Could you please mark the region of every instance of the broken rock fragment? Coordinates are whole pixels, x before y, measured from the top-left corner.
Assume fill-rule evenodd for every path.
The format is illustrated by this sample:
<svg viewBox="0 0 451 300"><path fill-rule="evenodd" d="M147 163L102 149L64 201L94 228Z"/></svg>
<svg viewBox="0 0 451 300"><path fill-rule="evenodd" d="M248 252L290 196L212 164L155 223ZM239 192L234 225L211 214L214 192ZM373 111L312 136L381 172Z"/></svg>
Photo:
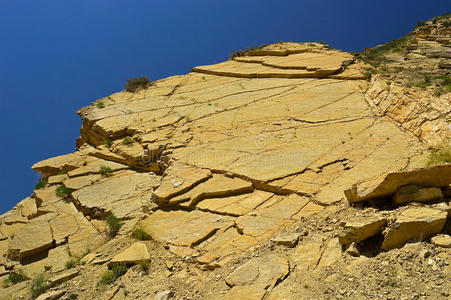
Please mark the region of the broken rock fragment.
<svg viewBox="0 0 451 300"><path fill-rule="evenodd" d="M409 208L402 213L391 227L385 237L381 248L384 250L388 250L401 247L409 240L424 240L430 236L441 232L446 222L447 214L445 211L429 208Z"/></svg>
<svg viewBox="0 0 451 300"><path fill-rule="evenodd" d="M349 244L353 242L360 242L364 240L381 232L387 221L385 218L379 218L375 219L363 220L359 222L347 222L343 229L343 231L339 237L340 243L345 244Z"/></svg>

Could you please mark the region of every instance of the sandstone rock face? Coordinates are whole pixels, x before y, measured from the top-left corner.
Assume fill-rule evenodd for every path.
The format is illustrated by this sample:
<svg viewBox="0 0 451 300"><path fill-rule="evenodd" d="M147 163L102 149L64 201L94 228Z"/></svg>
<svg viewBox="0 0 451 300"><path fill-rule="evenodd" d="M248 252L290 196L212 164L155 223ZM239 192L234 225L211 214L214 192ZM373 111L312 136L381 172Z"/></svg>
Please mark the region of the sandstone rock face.
<svg viewBox="0 0 451 300"><path fill-rule="evenodd" d="M382 249L387 250L403 246L405 242L412 239L419 240L423 240L434 234L440 233L447 219L447 213L443 211L430 208L409 208L401 214L394 224L390 228L384 239L382 246Z"/></svg>
<svg viewBox="0 0 451 300"><path fill-rule="evenodd" d="M98 278L98 268L121 262L131 265L152 259L157 276L145 276L134 267L121 279L143 284L147 293L132 296L149 300L160 291L185 285L194 290L207 284L216 287L206 296L189 294L186 298L265 299L291 298L291 288L300 288L298 277L315 276L334 283L329 271L344 262L352 267L366 259L365 255L356 258L366 239L384 231L385 237L382 249L401 247L408 239L422 240L441 231L446 221L449 209L446 202L429 204L428 200L439 200L451 183L451 165L416 169L417 163L428 151L423 139L433 132L445 133L442 124L448 117L447 107L442 105L436 118L427 117L437 129L411 133L420 114L413 113L408 126L398 126L399 119L388 119L374 99L381 97L377 81L366 82L364 72L367 66L348 53L331 49L320 43L276 43L248 51L216 65L195 67L189 74L162 79L136 93L120 92L101 99L105 106L90 105L78 111L83 122L76 152L38 162L32 168L41 173L46 184L0 218L0 267L5 265L5 272L21 271L28 279L46 271L55 285L76 275L85 299L101 298L86 277ZM122 224L117 236L107 242L105 216L115 215ZM81 258L84 267L62 273L69 258ZM126 290L119 286L102 297L124 300ZM136 228L143 229L152 239L138 242L131 237ZM366 206L365 200L377 205L389 199L389 210ZM396 207L413 201L425 203L425 207ZM57 196L57 189L63 185L68 189L66 197ZM296 287L284 288L281 283L288 280L297 281ZM151 284L158 281L160 290L150 292ZM354 256L344 254L342 244L353 245L347 251ZM442 237L435 237L432 243L443 244ZM447 55L439 52L426 54L432 57ZM344 204L345 196L351 204L362 203L349 207ZM165 266L159 261L166 258Z"/></svg>

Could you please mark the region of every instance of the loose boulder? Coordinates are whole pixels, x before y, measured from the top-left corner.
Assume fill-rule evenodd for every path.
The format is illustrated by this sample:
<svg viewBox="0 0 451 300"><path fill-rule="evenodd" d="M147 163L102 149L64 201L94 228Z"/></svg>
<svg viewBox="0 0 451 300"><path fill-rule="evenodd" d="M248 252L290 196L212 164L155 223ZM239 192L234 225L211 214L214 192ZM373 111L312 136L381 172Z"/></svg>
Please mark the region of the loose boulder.
<svg viewBox="0 0 451 300"><path fill-rule="evenodd" d="M109 264L112 265L116 263L136 264L144 262L149 262L150 260L150 255L147 248L146 244L145 244L141 242L137 242L122 252L113 257Z"/></svg>
<svg viewBox="0 0 451 300"><path fill-rule="evenodd" d="M345 244L350 244L353 242L357 243L362 241L381 232L387 221L384 217L371 220L364 220L357 222L349 222L345 225L341 234L339 238L340 243Z"/></svg>

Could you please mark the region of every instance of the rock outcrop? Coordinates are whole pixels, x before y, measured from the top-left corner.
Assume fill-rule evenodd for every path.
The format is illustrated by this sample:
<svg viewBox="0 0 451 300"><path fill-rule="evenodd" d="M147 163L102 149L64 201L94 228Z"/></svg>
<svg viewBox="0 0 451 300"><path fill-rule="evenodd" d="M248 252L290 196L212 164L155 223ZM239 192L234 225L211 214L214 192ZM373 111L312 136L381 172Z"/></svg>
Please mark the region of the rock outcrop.
<svg viewBox="0 0 451 300"><path fill-rule="evenodd" d="M134 93L123 91L104 98L78 111L82 121L76 152L38 162L32 168L44 176L34 193L0 218L0 269L5 276L22 274L26 280L46 272L51 286L59 285L66 291L80 293L85 298L122 299L130 292L137 298L150 299L183 290L193 299L213 299L218 295L226 299L280 299L319 298L318 290L309 292L309 285L316 285L314 278L321 278L321 286L341 283L339 276L365 269L375 270L371 264L379 261L374 254L386 255L409 242L431 239L432 245L444 252L449 246L449 188L451 184L451 164L424 167L430 144L448 138L450 117L449 92L431 99L428 91L412 93L400 82L386 88L384 78L376 76L369 81L366 72L371 67L352 54L332 49L321 43L277 43L238 53L224 63L196 67L188 74L162 79ZM428 57L424 64L446 69L450 59L444 45L448 31L416 31L412 34L418 39L418 47L410 48L406 61ZM333 292L341 296L371 297L368 291L344 291L340 288ZM17 284L0 291L2 299L17 292ZM121 279L121 284L106 292L101 285ZM434 267L449 275L450 270L434 261ZM438 262L449 262L436 252ZM135 287L128 291L126 283ZM431 34L437 36L429 43Z"/></svg>

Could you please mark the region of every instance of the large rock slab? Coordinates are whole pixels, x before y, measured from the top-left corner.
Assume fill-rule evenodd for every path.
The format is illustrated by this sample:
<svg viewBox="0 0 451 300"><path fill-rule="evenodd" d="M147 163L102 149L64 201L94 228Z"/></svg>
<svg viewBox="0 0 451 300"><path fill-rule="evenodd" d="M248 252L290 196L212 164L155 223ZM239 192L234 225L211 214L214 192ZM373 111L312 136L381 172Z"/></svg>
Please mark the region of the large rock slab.
<svg viewBox="0 0 451 300"><path fill-rule="evenodd" d="M396 172L388 174L389 175L379 177L370 181L360 183L353 185L350 189L345 190L345 194L349 202L352 203L378 198L387 197L395 193L400 187L408 185L414 185L428 187L446 187L451 184L451 165L448 164L402 172Z"/></svg>
<svg viewBox="0 0 451 300"><path fill-rule="evenodd" d="M159 177L153 174L147 173L139 173L128 171L109 178L95 185L85 187L72 193L73 198L85 214L96 216L103 216L112 211L116 206L123 206L122 202L128 199L150 191L155 187L158 182Z"/></svg>
<svg viewBox="0 0 451 300"><path fill-rule="evenodd" d="M446 222L448 212L431 208L424 207L422 208L410 208L404 211L391 226L385 237L381 249L388 250L401 247L409 240L424 240L430 236L441 232Z"/></svg>
<svg viewBox="0 0 451 300"><path fill-rule="evenodd" d="M180 246L193 246L198 244L213 235L218 230L221 228L226 228L232 226L234 218L226 216L217 215L205 212L195 211L188 212L182 211L171 211L167 212L161 211L157 211L144 220L142 224L142 229L154 239L162 242Z"/></svg>
<svg viewBox="0 0 451 300"><path fill-rule="evenodd" d="M14 236L11 240L9 244L8 256L14 259L19 260L23 259L46 250L52 247L54 242L49 222L46 220L38 220L34 221L31 221L21 228L19 230Z"/></svg>
<svg viewBox="0 0 451 300"><path fill-rule="evenodd" d="M227 284L232 287L237 286L248 286L250 285L264 289L275 285L278 281L283 279L289 274L290 268L287 259L276 255L269 255L261 258L253 258L233 271L226 279Z"/></svg>

